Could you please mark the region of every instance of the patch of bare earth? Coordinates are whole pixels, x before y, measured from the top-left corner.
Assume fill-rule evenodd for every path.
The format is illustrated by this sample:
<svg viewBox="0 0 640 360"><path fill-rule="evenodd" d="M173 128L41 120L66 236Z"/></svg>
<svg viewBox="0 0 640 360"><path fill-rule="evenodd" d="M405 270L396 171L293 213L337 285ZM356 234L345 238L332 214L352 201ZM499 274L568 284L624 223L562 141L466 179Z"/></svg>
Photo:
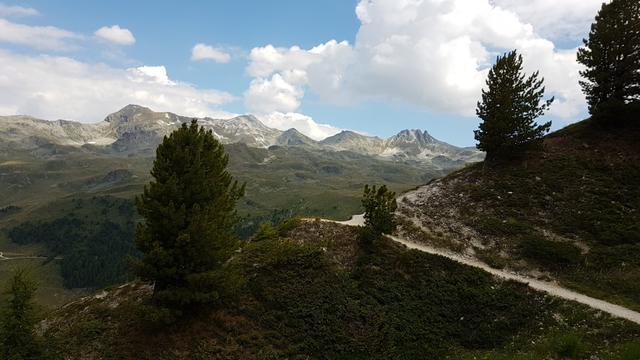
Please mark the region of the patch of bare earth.
<svg viewBox="0 0 640 360"><path fill-rule="evenodd" d="M549 272L541 270L514 256L515 250L512 243L507 236L489 236L479 231L472 226L473 218L469 209L473 208L473 214L485 214L493 216L493 211L489 208L484 208L482 203L475 203L467 192L459 190L469 179L456 176L434 181L430 184L404 194L398 198L398 208L396 213L398 221L398 226L394 235L419 243L452 251L485 263L496 268L503 268L538 279L551 280L552 276ZM561 239L559 235L547 231L548 238Z"/></svg>

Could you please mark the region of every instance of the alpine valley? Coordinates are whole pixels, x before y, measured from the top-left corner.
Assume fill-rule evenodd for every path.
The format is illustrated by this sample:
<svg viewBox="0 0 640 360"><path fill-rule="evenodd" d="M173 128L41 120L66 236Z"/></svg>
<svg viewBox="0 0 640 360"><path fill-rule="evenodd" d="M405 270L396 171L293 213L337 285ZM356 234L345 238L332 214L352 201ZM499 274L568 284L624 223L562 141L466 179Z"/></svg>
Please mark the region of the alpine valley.
<svg viewBox="0 0 640 360"><path fill-rule="evenodd" d="M126 279L126 254L133 252L132 233L137 216L132 201L150 179L150 171L156 148L164 137L192 118L129 104L98 123L90 124L64 120L49 121L26 116L0 116L0 251L9 256L29 255L35 258L25 260L37 264L38 278L44 279L38 295L40 301L51 306L59 305L76 296L79 288L95 288ZM473 148L459 148L435 139L425 131L405 130L387 139L367 136L350 131L344 131L320 141L313 140L294 129L283 131L267 127L254 116L246 115L228 119L201 118L196 120L223 142L230 157L230 171L239 181L247 183L246 193L239 206L239 215L245 219L236 232L243 237L250 236L264 220L275 222L294 216L345 218L360 211L360 196L365 184L386 184L395 191L404 191L483 159L484 154ZM90 262L90 269L84 260L90 253L105 254L98 246L110 246L111 258ZM0 278L7 267L0 264ZM106 237L122 241L101 241Z"/></svg>

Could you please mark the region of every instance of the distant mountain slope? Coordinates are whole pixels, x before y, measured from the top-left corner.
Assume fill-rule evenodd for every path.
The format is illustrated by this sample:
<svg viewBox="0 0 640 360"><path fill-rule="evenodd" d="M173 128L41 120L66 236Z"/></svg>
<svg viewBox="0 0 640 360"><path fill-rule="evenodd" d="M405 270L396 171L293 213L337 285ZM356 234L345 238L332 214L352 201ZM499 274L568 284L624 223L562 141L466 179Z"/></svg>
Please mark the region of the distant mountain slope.
<svg viewBox="0 0 640 360"><path fill-rule="evenodd" d="M184 123L188 123L191 118L165 112L155 112L139 105L129 105L106 117L104 121L94 124L86 124L63 120L47 121L25 116L0 117L0 151L12 149L32 150L39 149L44 145L49 146L51 152L57 152L59 146L85 147L88 151L114 151L120 153L152 153L163 138ZM392 161L411 161L430 164L443 169L458 167L468 163L482 160L484 154L476 150L459 148L434 139L426 131L412 130L405 130L386 140L349 131L345 131L321 141L316 141L293 129L282 131L267 127L253 115L243 115L228 120L205 118L198 119L200 124L209 129L224 143L243 143L251 147L264 148L274 145L285 146L299 146L336 151L348 151Z"/></svg>
<svg viewBox="0 0 640 360"><path fill-rule="evenodd" d="M370 155L379 155L383 153L385 148L384 140L377 137L370 137L350 131L342 131L342 132L327 138L321 141L320 144L337 151L350 151Z"/></svg>
<svg viewBox="0 0 640 360"><path fill-rule="evenodd" d="M437 157L446 157L454 161L473 162L482 161L484 154L473 148L459 148L444 142L438 140L431 136L427 131L415 130L404 130L385 141L385 149L382 155L401 160L407 160L430 161Z"/></svg>
<svg viewBox="0 0 640 360"><path fill-rule="evenodd" d="M111 210L99 206L101 199L113 197L121 200L130 201L143 190L143 186L150 181L149 171L153 160L153 152L102 152L84 147L51 146L29 151L0 152L0 252L15 256L42 256L43 258L25 260L20 263L37 269L37 278L43 285L38 295L39 302L49 305L60 305L80 294L75 290L63 289L62 284L74 284L68 273L61 273L60 266L78 263L66 253L57 251L52 245L56 243L53 232L47 227L73 219L80 222L72 228L97 230L84 232L82 237L75 238L67 245L80 244L101 246L102 242L94 234L102 234L103 221L114 221ZM237 230L238 236L250 236L263 221L277 222L291 216L298 216L344 219L351 214L359 212L362 190L365 184L385 184L395 191L403 191L448 173L429 165L388 161L375 157L349 152L338 152L304 146L271 146L267 148L250 147L241 142L224 146L230 158L229 172L240 181L247 184L245 196L237 204L242 221ZM35 225L29 228L37 241L7 236L10 230L27 222ZM115 252L98 253L84 252L80 246L73 254L81 256L98 256L87 260L92 264L108 261ZM12 262L0 260L0 283L5 281ZM94 279L114 279L94 272ZM108 241L105 246L123 243L116 241Z"/></svg>
<svg viewBox="0 0 640 360"><path fill-rule="evenodd" d="M0 116L0 150L8 148L21 149L32 149L47 143L51 143L60 145L79 146L87 144L94 144L107 145L112 143L116 140L116 136L112 131L108 123L103 122L96 124L84 124L76 122L62 120L52 121L42 120L27 116Z"/></svg>
<svg viewBox="0 0 640 360"><path fill-rule="evenodd" d="M301 133L297 129L292 128L283 132L276 138L275 145L288 146L302 146L317 147L317 142L312 139Z"/></svg>

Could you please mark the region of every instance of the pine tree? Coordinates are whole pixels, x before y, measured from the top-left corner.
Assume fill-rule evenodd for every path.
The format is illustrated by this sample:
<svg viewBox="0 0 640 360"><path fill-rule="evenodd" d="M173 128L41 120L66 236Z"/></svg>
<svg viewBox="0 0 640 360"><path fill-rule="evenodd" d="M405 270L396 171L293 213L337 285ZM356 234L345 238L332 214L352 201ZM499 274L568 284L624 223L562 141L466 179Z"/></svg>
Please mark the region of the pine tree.
<svg viewBox="0 0 640 360"><path fill-rule="evenodd" d="M41 345L34 333L35 327L37 320L35 307L33 303L33 299L37 286L29 277L25 270L17 269L13 275L5 293L9 298L7 306L3 310L0 333L0 351L1 359L23 360L42 358L42 352Z"/></svg>
<svg viewBox="0 0 640 360"><path fill-rule="evenodd" d="M388 234L394 231L396 225L394 215L397 205L394 192L389 191L385 185L378 188L375 185L371 187L365 184L362 201L362 204L365 210L364 218L365 220L365 240L369 241L378 238L383 234Z"/></svg>
<svg viewBox="0 0 640 360"><path fill-rule="evenodd" d="M534 121L549 108L554 99L542 101L545 89L543 85L544 80L539 78L539 73L535 72L527 78L523 73L522 58L515 50L498 57L496 63L490 71L486 83L488 88L482 91L482 99L478 103L476 112L478 117L483 120L475 134L475 138L478 142L477 148L486 152L488 161L508 157L522 153L532 145L539 143L544 135L550 130L551 122L539 125Z"/></svg>
<svg viewBox="0 0 640 360"><path fill-rule="evenodd" d="M578 50L578 61L587 68L579 73L586 79L580 83L587 98L590 113L596 115L606 109L610 109L634 102L640 102L640 0L614 0L609 3L604 2L592 25L588 39L583 40L585 47Z"/></svg>
<svg viewBox="0 0 640 360"><path fill-rule="evenodd" d="M238 219L235 209L235 203L244 194L244 185L239 185L227 171L228 157L223 146L210 131L206 131L193 120L190 125L185 124L164 139L157 149L156 156L151 173L154 179L136 200L138 211L146 220L136 228L136 245L144 256L133 265L136 272L142 279L154 281L154 300L164 308L185 309L189 306L218 301L223 297L229 278L224 266L238 244L232 230Z"/></svg>

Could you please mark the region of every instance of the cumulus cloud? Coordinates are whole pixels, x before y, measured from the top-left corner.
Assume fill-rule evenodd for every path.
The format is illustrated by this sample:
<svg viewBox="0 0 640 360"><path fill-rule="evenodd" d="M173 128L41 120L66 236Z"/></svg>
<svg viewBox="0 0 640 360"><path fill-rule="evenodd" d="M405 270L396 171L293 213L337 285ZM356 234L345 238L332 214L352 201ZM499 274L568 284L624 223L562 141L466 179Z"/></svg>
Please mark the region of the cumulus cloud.
<svg viewBox="0 0 640 360"><path fill-rule="evenodd" d="M248 111L259 114L263 114L271 112L291 112L296 110L300 105L300 100L304 94L301 86L306 83L306 76L304 72L300 70L288 70L281 73L277 73L268 79L262 78L254 79L250 84L249 88L245 93L245 106Z"/></svg>
<svg viewBox="0 0 640 360"><path fill-rule="evenodd" d="M150 82L159 84L164 85L175 85L175 83L169 79L165 66L140 66L140 67L128 69L128 71L136 75L131 79L136 82Z"/></svg>
<svg viewBox="0 0 640 360"><path fill-rule="evenodd" d="M508 9L516 13L522 21L532 24L537 33L543 36L553 39L583 37L588 30L604 0L564 0L560 1L554 0L493 0L492 3L503 8Z"/></svg>
<svg viewBox="0 0 640 360"><path fill-rule="evenodd" d="M276 48L270 45L252 49L247 73L255 78L245 93L245 105L253 111L267 113L272 111L296 112L306 91L311 90L324 100L335 103L355 102L370 99L413 104L428 109L472 116L489 68L499 53L516 48L523 54L527 72L539 70L546 79L547 94L557 96L551 114L562 117L574 117L584 109L584 99L578 84L578 72L580 68L576 61L576 49L566 50L557 49L553 41L542 36L535 26L543 26L543 20L527 21L528 9L524 0L515 0L513 9L504 1L499 5L489 0L361 0L355 10L361 24L354 44L332 40L310 49L292 48ZM560 23L564 20L558 16L556 20L544 19L551 24ZM576 16L575 25L581 22L582 17ZM562 26L558 25L556 32L562 33ZM591 7L579 6L586 12ZM545 1L536 0L540 4L547 6Z"/></svg>
<svg viewBox="0 0 640 360"><path fill-rule="evenodd" d="M197 43L192 49L191 60L195 61L206 60L210 60L219 63L227 63L231 60L231 55L226 52L222 49L213 47L202 43Z"/></svg>
<svg viewBox="0 0 640 360"><path fill-rule="evenodd" d="M106 115L130 103L147 106L157 111L169 111L188 116L228 117L232 114L219 110L219 106L235 99L233 96L225 92L215 90L199 89L189 84L171 80L163 66L148 66L126 69L118 69L102 64L85 63L67 57L45 56L24 56L0 49L0 66L3 70L0 76L0 114L4 115L19 114L26 114L48 119L62 118L90 122L102 120Z"/></svg>
<svg viewBox="0 0 640 360"><path fill-rule="evenodd" d="M258 113L281 112L293 112L297 110L304 95L306 86L312 83L315 90L319 91L327 97L332 97L333 91L340 89L342 77L347 65L351 63L353 50L346 41L338 43L335 39L308 50L304 50L296 46L289 48L277 48L270 45L253 49L250 54L250 64L247 69L248 74L255 77L245 94L245 105L248 110ZM333 100L340 101L337 95Z"/></svg>
<svg viewBox="0 0 640 360"><path fill-rule="evenodd" d="M33 26L14 23L4 19L0 19L0 42L29 46L37 49L50 50L70 50L75 47L73 41L82 38L82 36L66 30L51 26Z"/></svg>
<svg viewBox="0 0 640 360"><path fill-rule="evenodd" d="M131 31L125 28L122 28L118 25L114 25L109 27L107 26L102 27L95 31L94 35L100 39L107 42L117 45L125 46L129 46L135 44L136 40Z"/></svg>
<svg viewBox="0 0 640 360"><path fill-rule="evenodd" d="M289 113L273 112L268 114L259 116L259 119L266 125L270 127L282 130L287 130L291 128L294 128L309 137L315 140L322 140L328 137L336 134L342 131L342 129L326 124L320 124L315 122L311 117L298 113Z"/></svg>
<svg viewBox="0 0 640 360"><path fill-rule="evenodd" d="M7 17L19 17L36 16L40 14L36 9L32 8L14 5L7 5L3 3L0 3L0 16Z"/></svg>

